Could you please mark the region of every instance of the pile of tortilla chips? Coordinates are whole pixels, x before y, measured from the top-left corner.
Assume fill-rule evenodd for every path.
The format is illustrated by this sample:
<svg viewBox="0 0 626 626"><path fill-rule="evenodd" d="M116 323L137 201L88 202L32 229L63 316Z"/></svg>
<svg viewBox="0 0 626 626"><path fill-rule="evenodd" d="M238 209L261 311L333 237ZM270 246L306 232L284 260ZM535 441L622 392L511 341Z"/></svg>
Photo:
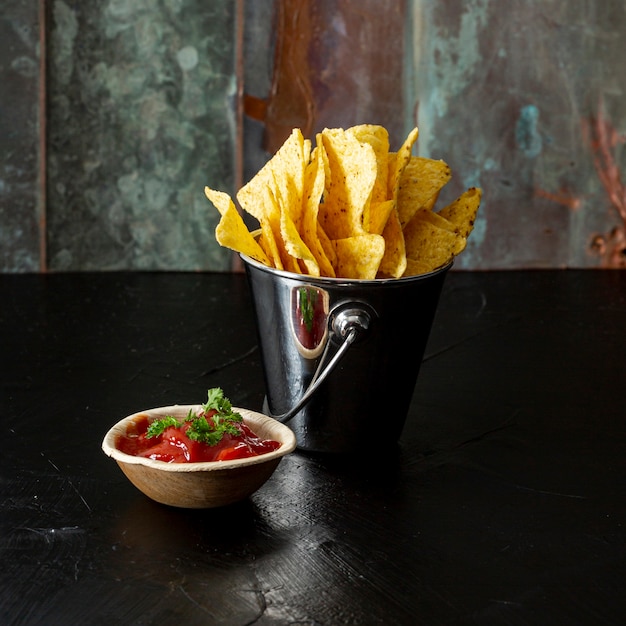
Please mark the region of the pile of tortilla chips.
<svg viewBox="0 0 626 626"><path fill-rule="evenodd" d="M228 194L205 187L205 194L222 215L216 230L216 240L222 245L274 268L314 276L356 279L397 278L429 272L446 265L465 248L467 238L473 227L482 194L479 188L470 188L451 204L436 212L434 208L441 189L451 178L450 168L445 162L411 155L419 130L414 129L397 152L391 152L386 128L376 125L360 125L345 129L326 129L317 135L315 147L297 128L268 162L236 195L240 206L258 221L260 228L251 233Z"/></svg>

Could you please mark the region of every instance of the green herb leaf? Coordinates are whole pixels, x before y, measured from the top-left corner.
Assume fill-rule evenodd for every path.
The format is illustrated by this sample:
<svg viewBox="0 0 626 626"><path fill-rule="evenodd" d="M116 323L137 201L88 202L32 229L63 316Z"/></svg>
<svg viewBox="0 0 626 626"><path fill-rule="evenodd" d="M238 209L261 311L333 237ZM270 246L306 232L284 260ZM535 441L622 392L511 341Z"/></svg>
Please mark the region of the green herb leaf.
<svg viewBox="0 0 626 626"><path fill-rule="evenodd" d="M204 413L216 411L208 420L203 416L189 415L186 421L192 422L186 434L191 440L203 442L209 445L216 445L223 437L227 433L237 436L241 432L236 424L244 420L238 412L233 412L231 402L225 397L222 388L213 388L208 390L207 402L202 407Z"/></svg>
<svg viewBox="0 0 626 626"><path fill-rule="evenodd" d="M181 422L172 416L153 421L149 426L146 433L147 438L159 436L168 428L172 426L180 429L185 423L189 424L186 434L191 440L204 443L211 446L218 444L226 433L237 436L241 432L237 424L243 421L243 417L238 413L233 411L231 403L225 396L221 388L213 388L208 391L208 401L203 405L199 415L190 410L185 420ZM216 411L213 415L209 414Z"/></svg>
<svg viewBox="0 0 626 626"><path fill-rule="evenodd" d="M189 438L195 441L199 441L211 446L218 444L226 432L235 435L240 435L240 430L235 426L233 422L229 420L221 420L218 424L210 425L204 417L197 417L191 421L191 425L188 429L186 433Z"/></svg>
<svg viewBox="0 0 626 626"><path fill-rule="evenodd" d="M149 438L159 436L168 428L172 426L180 429L181 423L177 419L172 416L167 416L161 419L155 420L151 422L146 432L146 437Z"/></svg>

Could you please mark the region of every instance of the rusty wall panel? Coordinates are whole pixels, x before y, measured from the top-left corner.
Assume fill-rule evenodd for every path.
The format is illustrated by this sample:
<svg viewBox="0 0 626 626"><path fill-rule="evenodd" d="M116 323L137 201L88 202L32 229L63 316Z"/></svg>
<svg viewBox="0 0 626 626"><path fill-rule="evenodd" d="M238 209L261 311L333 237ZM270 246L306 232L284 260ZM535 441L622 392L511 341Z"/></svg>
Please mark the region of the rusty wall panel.
<svg viewBox="0 0 626 626"><path fill-rule="evenodd" d="M485 192L483 207L467 250L458 261L458 267L485 269L527 267L624 267L624 227L626 223L626 196L620 176L625 164L624 135L626 128L626 63L623 52L626 41L626 6L622 1L548 0L541 2L478 0L413 0L414 103L420 131L419 149L426 155L448 160L456 175L447 193L453 195L468 185L481 185Z"/></svg>
<svg viewBox="0 0 626 626"><path fill-rule="evenodd" d="M205 183L232 192L239 180L257 171L289 127L297 124L311 135L325 126L346 126L365 121L388 126L395 145L414 123L420 128L417 152L449 161L455 176L442 195L443 202L470 185L480 185L486 193L475 231L455 268L479 269L533 267L620 267L624 265L626 190L622 174L625 160L626 6L621 0L563 0L497 2L493 0L295 0L141 3L79 3L68 0L48 1L49 98L48 225L43 233L40 159L43 128L38 127L40 40L37 0L7 0L0 23L0 271L37 271L45 261L45 234L50 269L229 269L231 259L212 239L217 216L201 193ZM238 129L235 11L245 5L245 119ZM236 171L236 145L243 145L243 173Z"/></svg>
<svg viewBox="0 0 626 626"><path fill-rule="evenodd" d="M271 76L267 94L247 93L245 112L252 118L265 123L264 149L271 154L280 146L294 127L299 127L308 138L325 127L345 127L362 123L382 123L389 131L392 144L397 148L404 139L406 128L403 80L406 12L404 0L363 0L357 3L349 0L275 0L272 26L274 34ZM258 54L260 50L249 47L249 53ZM267 45L260 52L267 55Z"/></svg>

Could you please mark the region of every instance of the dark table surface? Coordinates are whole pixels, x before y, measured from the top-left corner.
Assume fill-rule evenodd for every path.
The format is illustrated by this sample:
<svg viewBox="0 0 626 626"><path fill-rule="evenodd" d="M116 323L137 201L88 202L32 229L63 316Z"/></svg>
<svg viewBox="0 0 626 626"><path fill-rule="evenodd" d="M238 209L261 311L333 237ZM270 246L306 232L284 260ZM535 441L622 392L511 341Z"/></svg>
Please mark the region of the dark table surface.
<svg viewBox="0 0 626 626"><path fill-rule="evenodd" d="M122 416L153 406L203 402L209 387L222 386L235 405L261 410L264 386L248 287L243 274L134 274L0 275L0 420L3 435L0 462L0 624L310 624L444 624L626 624L626 413L626 271L558 271L449 272L402 437L383 465L377 461L375 437L359 459L329 458L297 451L285 458L269 481L248 500L223 509L179 510L154 503L137 491L99 447L105 431Z"/></svg>

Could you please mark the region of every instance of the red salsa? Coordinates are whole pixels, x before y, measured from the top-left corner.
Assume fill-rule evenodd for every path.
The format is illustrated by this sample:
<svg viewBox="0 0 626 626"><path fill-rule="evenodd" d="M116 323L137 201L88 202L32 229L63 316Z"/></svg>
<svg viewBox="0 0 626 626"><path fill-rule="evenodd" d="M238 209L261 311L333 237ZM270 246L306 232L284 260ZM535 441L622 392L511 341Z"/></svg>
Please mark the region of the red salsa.
<svg viewBox="0 0 626 626"><path fill-rule="evenodd" d="M148 431L151 421L147 415L141 415L128 429L126 435L118 438L116 446L119 450L127 454L172 463L219 461L239 459L265 454L277 449L281 445L279 441L261 439L242 421L236 423L232 432L224 432L217 443L211 444L195 440L186 433L192 426L192 422L188 420L164 428L160 434L150 437ZM212 428L212 417L217 411L211 410L193 417L203 417Z"/></svg>

